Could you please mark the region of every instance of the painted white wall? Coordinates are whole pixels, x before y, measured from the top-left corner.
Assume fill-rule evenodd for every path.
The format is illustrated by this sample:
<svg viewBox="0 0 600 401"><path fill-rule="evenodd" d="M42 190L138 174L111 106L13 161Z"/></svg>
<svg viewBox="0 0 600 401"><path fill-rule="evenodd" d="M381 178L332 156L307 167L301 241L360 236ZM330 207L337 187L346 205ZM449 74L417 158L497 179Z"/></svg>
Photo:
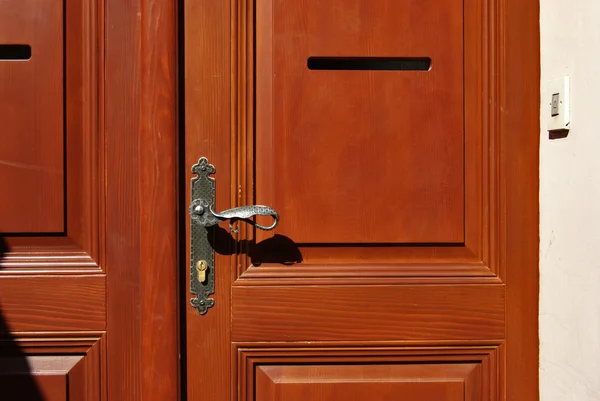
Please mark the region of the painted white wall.
<svg viewBox="0 0 600 401"><path fill-rule="evenodd" d="M600 0L540 0L542 85L540 165L540 387L541 401L600 401ZM545 91L544 82L564 75L571 76L571 130L567 138L550 140L545 129L550 112L548 95Z"/></svg>

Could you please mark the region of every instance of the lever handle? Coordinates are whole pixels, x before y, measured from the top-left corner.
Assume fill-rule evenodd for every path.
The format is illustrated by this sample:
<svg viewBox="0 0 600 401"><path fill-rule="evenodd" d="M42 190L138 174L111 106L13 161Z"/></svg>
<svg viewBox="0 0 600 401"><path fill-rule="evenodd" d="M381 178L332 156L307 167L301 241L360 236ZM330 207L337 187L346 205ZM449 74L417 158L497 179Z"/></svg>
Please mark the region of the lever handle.
<svg viewBox="0 0 600 401"><path fill-rule="evenodd" d="M190 211L191 217L196 221L205 227L213 226L223 221L229 220L230 230L233 232L238 232L231 227L235 221L240 220L248 221L251 218L258 215L265 216L271 216L274 222L269 226L264 226L257 223L253 225L262 230L268 231L273 229L277 226L279 218L278 213L271 207L261 205L241 206L219 212L214 212L213 205L201 199L196 199L191 203Z"/></svg>
<svg viewBox="0 0 600 401"><path fill-rule="evenodd" d="M208 162L207 158L203 157L192 168L192 172L198 175L191 180L191 202L189 207L190 223L190 292L196 296L190 300L191 305L202 315L207 313L208 309L214 306L215 300L209 297L215 292L215 258L210 239L215 233L207 228L228 220L231 232L236 232L232 226L234 222L240 220L253 224L261 230L273 230L279 222L279 214L271 207L259 205L237 207L219 212L215 212L214 208L216 197L216 180L210 176L216 172L215 167ZM250 219L256 216L269 216L273 218L273 223L269 226L254 224Z"/></svg>

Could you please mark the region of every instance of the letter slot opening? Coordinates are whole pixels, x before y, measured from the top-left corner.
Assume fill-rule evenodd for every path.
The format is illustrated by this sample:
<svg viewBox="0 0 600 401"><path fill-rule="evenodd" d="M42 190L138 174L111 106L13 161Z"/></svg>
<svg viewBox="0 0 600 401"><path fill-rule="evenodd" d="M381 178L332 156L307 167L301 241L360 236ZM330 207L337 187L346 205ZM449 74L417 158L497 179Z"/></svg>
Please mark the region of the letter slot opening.
<svg viewBox="0 0 600 401"><path fill-rule="evenodd" d="M15 44L0 44L0 60L29 60L31 57L31 46L27 45Z"/></svg>
<svg viewBox="0 0 600 401"><path fill-rule="evenodd" d="M342 71L346 70L373 71L428 71L431 67L431 58L427 57L421 57L417 58L409 57L308 57L307 62L308 70L338 70Z"/></svg>

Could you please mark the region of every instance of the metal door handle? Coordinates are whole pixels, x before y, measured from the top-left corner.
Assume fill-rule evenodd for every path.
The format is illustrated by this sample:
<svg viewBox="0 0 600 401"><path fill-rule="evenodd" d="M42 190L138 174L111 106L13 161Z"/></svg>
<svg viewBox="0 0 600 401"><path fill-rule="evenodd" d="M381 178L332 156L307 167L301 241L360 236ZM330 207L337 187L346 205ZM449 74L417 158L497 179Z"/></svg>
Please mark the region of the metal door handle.
<svg viewBox="0 0 600 401"><path fill-rule="evenodd" d="M190 292L196 296L189 301L201 314L205 314L209 308L214 305L214 299L208 297L214 293L214 250L208 237L214 234L209 228L229 219L230 231L237 232L233 228L233 223L240 220L250 223L262 230L272 230L277 226L279 219L278 213L271 207L259 205L237 207L220 212L214 212L215 198L215 179L209 176L216 172L215 167L207 162L207 158L203 157L192 167L192 171L198 175L191 180L190 227ZM251 222L250 218L261 215L273 217L273 223L269 226L265 226Z"/></svg>
<svg viewBox="0 0 600 401"><path fill-rule="evenodd" d="M196 199L191 202L190 210L191 218L205 227L216 225L223 221L230 220L229 226L232 232L238 232L233 227L233 223L239 220L247 221L251 218L258 215L265 216L270 216L274 219L272 225L268 226L264 226L257 223L253 225L260 229L266 231L274 229L277 226L279 218L278 213L271 207L260 205L242 206L230 209L220 212L215 212L212 205L201 199Z"/></svg>

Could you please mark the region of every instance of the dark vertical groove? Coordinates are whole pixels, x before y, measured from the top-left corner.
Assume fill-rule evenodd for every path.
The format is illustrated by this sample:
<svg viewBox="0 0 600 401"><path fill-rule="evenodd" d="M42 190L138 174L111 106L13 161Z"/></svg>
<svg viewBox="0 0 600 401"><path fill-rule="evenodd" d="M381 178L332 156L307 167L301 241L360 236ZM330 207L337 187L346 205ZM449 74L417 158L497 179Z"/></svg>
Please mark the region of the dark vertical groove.
<svg viewBox="0 0 600 401"><path fill-rule="evenodd" d="M177 218L178 246L178 266L186 266L186 268L178 269L179 318L180 342L179 348L180 358L180 400L187 400L187 346L186 335L187 331L186 322L187 283L186 248L186 214L187 208L185 188L186 189L185 142L185 51L184 0L178 0L177 5L177 105L178 127L177 140L178 162L177 192L178 196L178 214Z"/></svg>
<svg viewBox="0 0 600 401"><path fill-rule="evenodd" d="M68 74L67 67L67 9L66 0L61 4L63 5L62 26L63 41L62 53L63 69L62 67L63 75L62 79L63 81L63 138L63 200L64 226L63 231L66 236L68 232L68 195L67 186L68 182L67 157L67 143L68 139L67 118L67 78Z"/></svg>

